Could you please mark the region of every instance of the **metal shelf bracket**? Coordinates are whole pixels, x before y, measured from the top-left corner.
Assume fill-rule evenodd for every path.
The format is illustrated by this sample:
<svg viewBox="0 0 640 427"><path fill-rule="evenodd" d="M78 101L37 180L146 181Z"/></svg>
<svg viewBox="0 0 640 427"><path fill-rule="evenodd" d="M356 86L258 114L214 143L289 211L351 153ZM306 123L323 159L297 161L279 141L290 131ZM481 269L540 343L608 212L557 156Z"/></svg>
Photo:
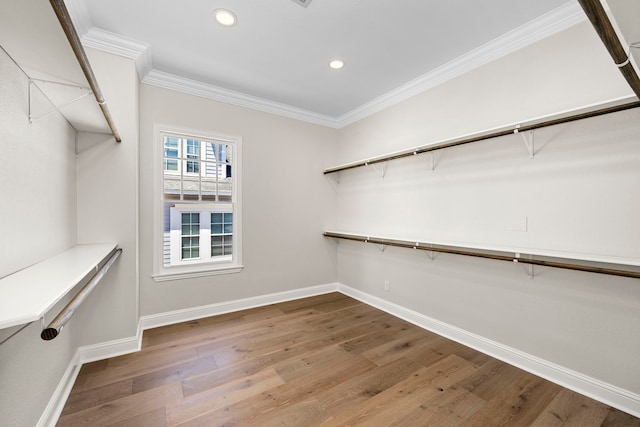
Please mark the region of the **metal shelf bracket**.
<svg viewBox="0 0 640 427"><path fill-rule="evenodd" d="M388 161L385 161L380 169L379 170L376 164L365 162L365 166L372 166L376 172L381 173L381 177L384 179L386 174L388 163Z"/></svg>
<svg viewBox="0 0 640 427"><path fill-rule="evenodd" d="M431 250L427 250L429 251L425 251L425 253L430 260L433 261L435 260L436 256L436 252L435 252ZM416 242L413 247L413 249L417 249L420 248L420 243L418 242ZM428 246L432 248L433 245L431 244Z"/></svg>
<svg viewBox="0 0 640 427"><path fill-rule="evenodd" d="M29 123L33 123L33 121L43 117L55 111L59 111L63 108L76 102L88 96L94 95L90 88L71 84L42 80L33 79L29 79L29 88L28 92L29 98L28 103L29 119ZM32 86L39 87L34 83L37 82L48 84L55 84L63 86L72 87L77 88L86 92L79 96L61 105L55 106L43 113L36 115L33 114L32 109Z"/></svg>
<svg viewBox="0 0 640 427"><path fill-rule="evenodd" d="M535 277L534 266L533 264L523 264L523 266L529 278L529 279L533 279ZM515 253L515 257L513 260L514 263L519 263L520 257L520 253Z"/></svg>
<svg viewBox="0 0 640 427"><path fill-rule="evenodd" d="M524 141L526 147L529 154L529 159L534 159L534 153L535 155L534 146L534 135L533 130L529 130L528 134L520 133L519 129L521 125L517 125L515 129L514 130L514 134L520 134L522 137Z"/></svg>

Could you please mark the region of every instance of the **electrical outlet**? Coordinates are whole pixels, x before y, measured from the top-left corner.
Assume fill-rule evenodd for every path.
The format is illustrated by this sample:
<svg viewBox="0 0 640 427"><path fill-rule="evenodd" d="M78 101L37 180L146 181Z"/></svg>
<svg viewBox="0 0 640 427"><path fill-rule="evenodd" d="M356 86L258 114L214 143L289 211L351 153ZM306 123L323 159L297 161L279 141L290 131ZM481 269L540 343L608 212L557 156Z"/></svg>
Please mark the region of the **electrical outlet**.
<svg viewBox="0 0 640 427"><path fill-rule="evenodd" d="M386 280L385 279L384 286L384 291L389 292L390 290L390 281Z"/></svg>

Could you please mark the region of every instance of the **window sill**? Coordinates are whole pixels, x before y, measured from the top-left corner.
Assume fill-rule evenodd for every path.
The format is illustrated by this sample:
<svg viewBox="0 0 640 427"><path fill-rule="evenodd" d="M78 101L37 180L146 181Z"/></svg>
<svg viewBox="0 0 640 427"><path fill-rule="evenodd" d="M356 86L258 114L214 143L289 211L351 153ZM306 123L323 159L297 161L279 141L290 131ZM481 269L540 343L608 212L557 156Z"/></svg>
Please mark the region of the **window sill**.
<svg viewBox="0 0 640 427"><path fill-rule="evenodd" d="M155 282L160 282L178 280L216 275L231 274L241 272L245 266L242 265L235 264L222 267L212 267L204 269L194 270L194 269L175 271L168 271L151 275Z"/></svg>

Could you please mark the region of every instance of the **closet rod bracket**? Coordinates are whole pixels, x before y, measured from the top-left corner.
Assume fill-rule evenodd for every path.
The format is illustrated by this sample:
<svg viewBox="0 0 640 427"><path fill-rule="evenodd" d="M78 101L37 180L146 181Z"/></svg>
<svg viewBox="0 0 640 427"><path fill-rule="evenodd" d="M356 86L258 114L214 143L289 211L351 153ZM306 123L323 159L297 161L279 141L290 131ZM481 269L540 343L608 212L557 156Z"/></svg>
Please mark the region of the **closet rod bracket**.
<svg viewBox="0 0 640 427"><path fill-rule="evenodd" d="M381 173L381 177L384 179L386 174L387 168L389 162L387 161L385 161L382 165L381 169L377 169L379 168L374 163L370 163L367 161L366 163L365 161L365 166L372 166L376 172Z"/></svg>
<svg viewBox="0 0 640 427"><path fill-rule="evenodd" d="M529 279L533 279L535 276L534 268L534 264L532 264L522 263L525 270L527 274ZM515 256L513 260L514 263L519 263L520 259L520 253L515 253Z"/></svg>
<svg viewBox="0 0 640 427"><path fill-rule="evenodd" d="M520 125L517 125L515 129L514 130L514 134L520 134L522 137L526 147L529 154L529 159L534 159L534 135L533 130L529 130L527 134L523 133L520 132Z"/></svg>
<svg viewBox="0 0 640 427"><path fill-rule="evenodd" d="M29 123L33 123L34 121L43 117L53 112L58 111L65 107L77 102L86 97L93 95L93 93L90 88L81 86L58 82L35 79L29 79L28 94L28 98ZM86 92L79 96L71 100L60 105L55 106L45 112L35 116L32 112L32 86L37 86L35 82L54 84L64 86L77 88Z"/></svg>

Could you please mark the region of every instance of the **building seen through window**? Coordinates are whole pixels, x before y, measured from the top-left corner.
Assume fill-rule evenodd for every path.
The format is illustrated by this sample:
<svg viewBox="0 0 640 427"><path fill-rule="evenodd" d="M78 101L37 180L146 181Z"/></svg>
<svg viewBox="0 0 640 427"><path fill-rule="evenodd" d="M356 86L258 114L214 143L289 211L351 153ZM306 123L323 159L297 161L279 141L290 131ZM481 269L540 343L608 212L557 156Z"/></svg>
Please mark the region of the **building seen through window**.
<svg viewBox="0 0 640 427"><path fill-rule="evenodd" d="M234 249L234 146L233 142L162 133L163 155L162 195L164 224L163 267L205 263L221 263L233 261Z"/></svg>

